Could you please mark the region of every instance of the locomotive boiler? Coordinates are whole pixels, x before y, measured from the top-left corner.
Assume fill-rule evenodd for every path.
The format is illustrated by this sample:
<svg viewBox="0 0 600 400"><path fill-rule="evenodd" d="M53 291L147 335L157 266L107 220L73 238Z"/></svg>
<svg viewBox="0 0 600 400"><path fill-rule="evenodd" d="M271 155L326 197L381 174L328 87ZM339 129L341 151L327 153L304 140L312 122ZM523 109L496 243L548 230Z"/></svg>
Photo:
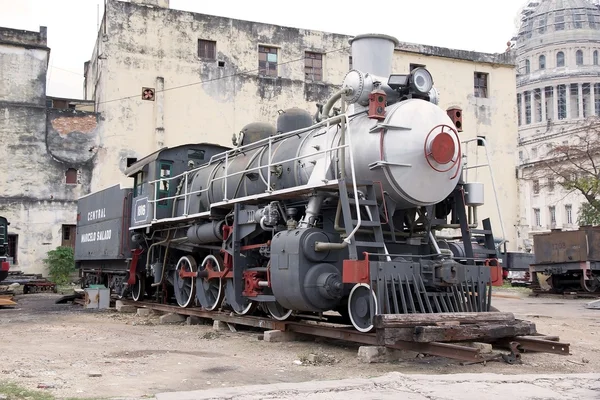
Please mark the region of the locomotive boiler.
<svg viewBox="0 0 600 400"><path fill-rule="evenodd" d="M122 296L130 292L136 301L148 296L168 302L171 297L182 307L198 305L209 311L231 307L237 314L265 313L278 320L305 315L318 316L335 315L364 333L373 329L373 316L378 314L489 311L491 287L496 267L494 241L489 220L483 220L483 229L475 229L471 210L483 204L482 184L463 182L463 157L456 115L439 108L431 74L423 67L406 74L392 74L392 56L397 40L388 36L368 34L351 39L354 69L348 72L340 88L313 116L300 109L283 110L275 125L251 123L234 136L232 149L205 142L162 149L130 166L126 172L134 181L132 197L125 200L131 212L127 219L127 230L131 233L128 248L134 249L120 278L113 278L112 285ZM456 227L461 233L458 238L439 238L439 230ZM483 238L478 245L475 235Z"/></svg>

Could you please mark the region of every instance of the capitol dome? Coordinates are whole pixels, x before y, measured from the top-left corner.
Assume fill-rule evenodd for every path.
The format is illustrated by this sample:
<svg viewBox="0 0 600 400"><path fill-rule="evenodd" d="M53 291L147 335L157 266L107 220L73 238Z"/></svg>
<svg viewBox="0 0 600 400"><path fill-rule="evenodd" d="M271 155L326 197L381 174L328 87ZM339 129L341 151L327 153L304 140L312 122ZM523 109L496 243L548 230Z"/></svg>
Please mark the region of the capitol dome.
<svg viewBox="0 0 600 400"><path fill-rule="evenodd" d="M555 35L560 32L567 31L592 29L596 30L600 29L600 11L598 6L593 4L587 0L541 0L537 1L530 1L523 10L521 14L521 24L518 35L518 42L522 43L531 39L537 36L542 36L548 34Z"/></svg>

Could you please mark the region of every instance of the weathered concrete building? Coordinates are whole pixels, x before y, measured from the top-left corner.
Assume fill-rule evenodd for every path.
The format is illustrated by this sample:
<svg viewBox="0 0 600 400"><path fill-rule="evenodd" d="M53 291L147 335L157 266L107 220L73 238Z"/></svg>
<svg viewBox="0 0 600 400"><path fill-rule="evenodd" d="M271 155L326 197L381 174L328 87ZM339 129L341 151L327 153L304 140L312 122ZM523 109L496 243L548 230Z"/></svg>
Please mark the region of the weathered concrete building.
<svg viewBox="0 0 600 400"><path fill-rule="evenodd" d="M50 50L47 46L46 27L41 27L39 32L0 28L0 170L2 185L0 196L0 215L7 217L11 224L9 228L9 254L13 269L31 273L45 273L43 261L47 252L61 245L74 245L76 217L76 198L88 192L92 168L93 148L96 138L97 114L80 109L90 108L90 102L51 98L46 96L46 77Z"/></svg>
<svg viewBox="0 0 600 400"><path fill-rule="evenodd" d="M133 183L122 174L128 165L163 146L173 146L188 142L213 142L231 146L231 137L247 124L256 121L275 123L279 110L297 106L314 114L317 103L324 103L337 89L352 66L348 41L351 36L271 25L170 9L168 0L140 0L130 1L108 0L95 47L90 60L85 65L85 98L94 101L96 109L102 116L99 126L99 137L91 188L96 191L118 183L130 187ZM509 247L516 242L517 202L517 184L514 172L517 137L515 73L513 60L509 54L486 54L402 43L395 50L394 68L397 73L407 72L416 65L424 65L432 72L436 87L441 93L440 107L458 106L463 109L463 139L485 138L493 166L503 168L494 176ZM479 215L490 215L497 236L502 237L489 170L485 168L469 169L469 175L486 184L486 203ZM486 164L484 148L471 141L468 149L470 165Z"/></svg>
<svg viewBox="0 0 600 400"><path fill-rule="evenodd" d="M533 235L556 228L576 229L578 212L585 199L578 191L566 190L560 185L562 172L579 169L570 160L562 161L564 153L556 147L574 145L590 119L600 116L600 9L586 0L542 0L530 2L522 12L522 22L516 41L516 54L518 66L517 89L519 135L518 166L521 212L519 224L519 249L531 251Z"/></svg>

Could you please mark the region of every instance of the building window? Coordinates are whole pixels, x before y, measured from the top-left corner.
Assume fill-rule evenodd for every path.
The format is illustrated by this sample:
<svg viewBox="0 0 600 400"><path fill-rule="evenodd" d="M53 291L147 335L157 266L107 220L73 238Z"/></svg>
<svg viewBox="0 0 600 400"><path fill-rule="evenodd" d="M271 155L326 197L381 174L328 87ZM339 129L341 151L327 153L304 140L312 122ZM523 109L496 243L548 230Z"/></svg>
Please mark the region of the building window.
<svg viewBox="0 0 600 400"><path fill-rule="evenodd" d="M75 225L62 225L62 242L61 246L75 248L76 227Z"/></svg>
<svg viewBox="0 0 600 400"><path fill-rule="evenodd" d="M533 209L534 213L534 221L535 225L533 226L540 227L541 225L541 218L540 209L536 208Z"/></svg>
<svg viewBox="0 0 600 400"><path fill-rule="evenodd" d="M570 118L578 118L580 117L579 112L579 88L578 84L575 83L570 85L570 97L569 101L570 105Z"/></svg>
<svg viewBox="0 0 600 400"><path fill-rule="evenodd" d="M546 67L546 60L545 55L540 55L539 60L539 68L540 70L544 70Z"/></svg>
<svg viewBox="0 0 600 400"><path fill-rule="evenodd" d="M583 60L583 51L581 50L577 50L576 55L576 64L579 66L583 65L584 61Z"/></svg>
<svg viewBox="0 0 600 400"><path fill-rule="evenodd" d="M576 29L580 29L583 27L583 23L586 15L578 13L580 14L574 14L573 17L574 26Z"/></svg>
<svg viewBox="0 0 600 400"><path fill-rule="evenodd" d="M552 224L556 224L556 211L555 206L550 206L549 209L550 223Z"/></svg>
<svg viewBox="0 0 600 400"><path fill-rule="evenodd" d="M322 81L323 73L323 54L311 52L305 52L305 79L309 81Z"/></svg>
<svg viewBox="0 0 600 400"><path fill-rule="evenodd" d="M525 104L525 124L531 124L531 92L527 91L524 94L525 100L524 98Z"/></svg>
<svg viewBox="0 0 600 400"><path fill-rule="evenodd" d="M562 11L557 11L555 14L555 30L558 31L564 30L565 26L564 23L564 11L560 10Z"/></svg>
<svg viewBox="0 0 600 400"><path fill-rule="evenodd" d="M414 69L419 68L426 68L426 65L420 64L416 64L410 63L409 65L410 71L411 73Z"/></svg>
<svg viewBox="0 0 600 400"><path fill-rule="evenodd" d="M199 39L198 42L198 56L203 59L210 60L216 60L216 41L207 40Z"/></svg>
<svg viewBox="0 0 600 400"><path fill-rule="evenodd" d="M555 182L554 177L550 176L548 179L548 188L550 192L554 191L555 186Z"/></svg>
<svg viewBox="0 0 600 400"><path fill-rule="evenodd" d="M595 106L594 104L595 110L595 114L596 116L600 116L600 84L596 83L597 84L594 84Z"/></svg>
<svg viewBox="0 0 600 400"><path fill-rule="evenodd" d="M566 119L567 114L566 95L566 85L562 84L564 85L559 85L557 86L558 112L558 119L561 120Z"/></svg>
<svg viewBox="0 0 600 400"><path fill-rule="evenodd" d="M541 89L535 89L533 92L535 108L535 118L536 122L542 122L542 108Z"/></svg>
<svg viewBox="0 0 600 400"><path fill-rule="evenodd" d="M594 65L598 65L598 50L595 50L593 53L593 63Z"/></svg>
<svg viewBox="0 0 600 400"><path fill-rule="evenodd" d="M278 49L274 47L259 46L259 74L264 76L268 76L277 77L278 72L277 71L278 53Z"/></svg>
<svg viewBox="0 0 600 400"><path fill-rule="evenodd" d="M77 177L78 173L76 169L72 168L68 168L65 174L65 180L66 184L77 184Z"/></svg>
<svg viewBox="0 0 600 400"><path fill-rule="evenodd" d="M556 63L557 67L564 67L565 65L565 60L564 53L561 51L557 53L556 58Z"/></svg>
<svg viewBox="0 0 600 400"><path fill-rule="evenodd" d="M349 70L352 70L353 68L353 63L352 56L349 56Z"/></svg>
<svg viewBox="0 0 600 400"><path fill-rule="evenodd" d="M545 87L545 106L546 118L547 120L551 120L555 119L554 112L554 89L551 85L550 87Z"/></svg>
<svg viewBox="0 0 600 400"><path fill-rule="evenodd" d="M591 112L591 84L589 83L586 83L582 84L582 91L583 113L583 118L586 118L590 116Z"/></svg>
<svg viewBox="0 0 600 400"><path fill-rule="evenodd" d="M570 205L565 205L566 223L570 225L573 223L572 212L572 206Z"/></svg>
<svg viewBox="0 0 600 400"><path fill-rule="evenodd" d="M541 17L538 21L539 33L542 34L546 32L546 28L547 22L545 15L544 17Z"/></svg>
<svg viewBox="0 0 600 400"><path fill-rule="evenodd" d="M597 29L597 20L595 15L589 14L588 13L589 24L591 29Z"/></svg>
<svg viewBox="0 0 600 400"><path fill-rule="evenodd" d="M519 161L523 161L523 151L521 151L523 150L519 151Z"/></svg>
<svg viewBox="0 0 600 400"><path fill-rule="evenodd" d="M525 64L525 73L528 74L531 72L530 65L530 60L528 59L526 59Z"/></svg>
<svg viewBox="0 0 600 400"><path fill-rule="evenodd" d="M474 77L474 85L475 97L479 97L486 98L488 97L488 74L486 73L475 72Z"/></svg>
<svg viewBox="0 0 600 400"><path fill-rule="evenodd" d="M538 181L537 179L533 181L533 190L534 194L539 194L540 189L539 180Z"/></svg>
<svg viewBox="0 0 600 400"><path fill-rule="evenodd" d="M522 116L521 112L522 102L522 96L521 94L517 94L517 109L518 123L519 127L522 123Z"/></svg>
<svg viewBox="0 0 600 400"><path fill-rule="evenodd" d="M10 264L17 265L18 263L18 235L10 234L8 236L8 260Z"/></svg>

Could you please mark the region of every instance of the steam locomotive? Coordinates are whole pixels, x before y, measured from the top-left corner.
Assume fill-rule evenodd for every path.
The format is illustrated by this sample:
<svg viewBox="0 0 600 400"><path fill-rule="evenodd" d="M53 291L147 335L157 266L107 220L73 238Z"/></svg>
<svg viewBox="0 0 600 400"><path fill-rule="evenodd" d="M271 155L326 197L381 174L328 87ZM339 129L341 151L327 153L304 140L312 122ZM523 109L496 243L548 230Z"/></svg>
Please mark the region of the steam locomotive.
<svg viewBox="0 0 600 400"><path fill-rule="evenodd" d="M368 34L355 37L350 41L355 69L348 72L340 89L313 115L294 107L279 114L276 125L251 123L233 137L231 148L209 143L187 144L159 150L128 167L125 174L133 179L133 188L112 187L80 198L75 256L84 286L104 283L120 296L131 296L136 302L148 298L185 307L198 305L207 310L230 309L241 315L264 313L277 320L307 315L344 320L363 333L373 329L373 316L379 314L490 311L492 285L501 277L490 221L485 219L481 230L471 219L475 208L483 204L483 184L463 181L464 157L458 132L462 131L460 109L445 111L439 107L431 73L420 67L407 74L391 74L392 56L397 39L383 35ZM439 230L452 227L462 233L457 237L441 237Z"/></svg>

